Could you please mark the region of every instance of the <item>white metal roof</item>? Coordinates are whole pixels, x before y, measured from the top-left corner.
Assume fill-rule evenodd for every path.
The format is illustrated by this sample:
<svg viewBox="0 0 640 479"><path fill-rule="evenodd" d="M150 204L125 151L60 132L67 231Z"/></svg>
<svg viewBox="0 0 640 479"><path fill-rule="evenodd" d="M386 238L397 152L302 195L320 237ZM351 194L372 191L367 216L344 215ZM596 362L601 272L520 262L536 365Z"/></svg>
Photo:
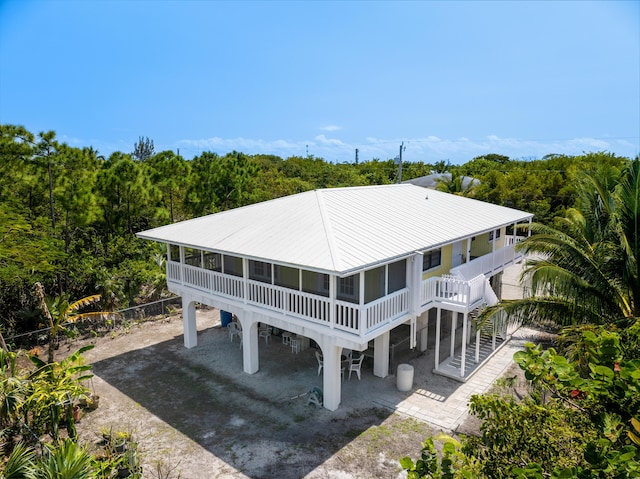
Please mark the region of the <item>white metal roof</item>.
<svg viewBox="0 0 640 479"><path fill-rule="evenodd" d="M529 219L531 214L517 210L408 184L324 189L310 191L176 223L138 233L140 238L175 244L321 271L343 274L386 262L390 259L409 255L416 251L425 251L500 227Z"/></svg>

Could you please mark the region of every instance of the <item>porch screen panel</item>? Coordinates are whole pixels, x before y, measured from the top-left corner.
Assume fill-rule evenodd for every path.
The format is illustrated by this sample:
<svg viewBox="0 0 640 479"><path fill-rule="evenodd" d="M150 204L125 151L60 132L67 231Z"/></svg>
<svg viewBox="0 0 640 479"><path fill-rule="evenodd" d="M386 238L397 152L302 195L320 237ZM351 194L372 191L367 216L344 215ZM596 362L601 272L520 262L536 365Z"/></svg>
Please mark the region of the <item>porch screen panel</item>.
<svg viewBox="0 0 640 479"><path fill-rule="evenodd" d="M385 295L385 267L383 266L365 272L365 303L368 303L377 299Z"/></svg>
<svg viewBox="0 0 640 479"><path fill-rule="evenodd" d="M406 260L402 260L388 265L388 294L389 294L402 289L406 287Z"/></svg>
<svg viewBox="0 0 640 479"><path fill-rule="evenodd" d="M189 248L185 248L185 263L192 266L201 267L201 251L196 249Z"/></svg>
<svg viewBox="0 0 640 479"><path fill-rule="evenodd" d="M222 270L222 254L216 253L204 252L203 256L204 262L203 267L209 270L221 272Z"/></svg>
<svg viewBox="0 0 640 479"><path fill-rule="evenodd" d="M170 260L176 262L180 262L180 253L179 246L171 244L168 245L169 249Z"/></svg>
<svg viewBox="0 0 640 479"><path fill-rule="evenodd" d="M326 297L329 297L329 275L310 271L302 270L302 291Z"/></svg>
<svg viewBox="0 0 640 479"><path fill-rule="evenodd" d="M271 263L266 263L266 262L250 260L249 263L249 277L250 279L266 283L271 284L272 268Z"/></svg>
<svg viewBox="0 0 640 479"><path fill-rule="evenodd" d="M299 269L288 267L286 266L274 265L274 281L276 285L285 287L296 290L300 290L299 281L300 276Z"/></svg>
<svg viewBox="0 0 640 479"><path fill-rule="evenodd" d="M224 269L224 273L227 274L242 277L243 275L243 263L242 258L229 255L223 255Z"/></svg>

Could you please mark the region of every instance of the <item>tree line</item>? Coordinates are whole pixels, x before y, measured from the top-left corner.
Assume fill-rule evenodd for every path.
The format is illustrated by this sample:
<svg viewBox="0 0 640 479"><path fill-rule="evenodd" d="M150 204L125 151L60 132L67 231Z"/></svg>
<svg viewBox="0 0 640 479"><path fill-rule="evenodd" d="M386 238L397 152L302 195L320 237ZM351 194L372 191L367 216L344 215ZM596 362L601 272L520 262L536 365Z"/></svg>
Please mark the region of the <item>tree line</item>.
<svg viewBox="0 0 640 479"><path fill-rule="evenodd" d="M99 294L102 302L95 307L111 310L159 298L165 290L164 267L165 252L159 244L137 240L135 232L166 224L318 188L389 184L397 182L397 166L393 159L374 159L357 163L332 163L312 156L283 158L267 154L248 155L235 151L222 155L207 151L188 160L170 150L155 153L153 140L142 136L129 153L117 151L106 157L92 147L73 147L58 141L54 131L33 133L20 126L4 124L0 127L0 328L5 335L37 329L43 318L33 300L33 284L40 282L49 296L65 296L72 299ZM403 181L433 173L450 173L439 181L439 189L535 213L537 221L545 223L574 205L577 199L574 178L580 171L595 171L596 166L603 163L621 169L629 160L609 153L591 153L578 156L549 155L539 160L524 161L490 153L458 166L443 161L403 163ZM462 189L459 179L465 175L480 180L471 189Z"/></svg>

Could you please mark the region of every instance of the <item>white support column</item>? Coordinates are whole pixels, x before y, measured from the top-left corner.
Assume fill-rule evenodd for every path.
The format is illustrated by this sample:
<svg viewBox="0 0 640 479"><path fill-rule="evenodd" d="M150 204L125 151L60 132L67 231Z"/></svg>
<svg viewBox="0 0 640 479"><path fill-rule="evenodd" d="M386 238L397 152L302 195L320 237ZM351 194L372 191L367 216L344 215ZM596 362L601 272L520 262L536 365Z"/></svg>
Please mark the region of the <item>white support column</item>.
<svg viewBox="0 0 640 479"><path fill-rule="evenodd" d="M455 339L457 324L457 319L458 313L456 312L451 312L451 324L450 347L450 357L453 358L455 350Z"/></svg>
<svg viewBox="0 0 640 479"><path fill-rule="evenodd" d="M476 332L476 339L475 358L475 363L477 364L479 363L480 343L481 335L481 331L478 329Z"/></svg>
<svg viewBox="0 0 640 479"><path fill-rule="evenodd" d="M332 339L328 338L320 343L322 349L323 359L323 405L327 410L335 411L339 407L341 400L341 354L342 348L335 345Z"/></svg>
<svg viewBox="0 0 640 479"><path fill-rule="evenodd" d="M389 356L390 332L388 331L374 339L374 363L373 374L378 377L384 378L388 376L389 368Z"/></svg>
<svg viewBox="0 0 640 479"><path fill-rule="evenodd" d="M419 337L419 343L418 347L419 351L423 352L428 349L428 338L429 316L429 310L421 315L418 319L418 329L420 330Z"/></svg>
<svg viewBox="0 0 640 479"><path fill-rule="evenodd" d="M184 285L185 281L185 251L183 246L179 246L180 267L181 277L181 284Z"/></svg>
<svg viewBox="0 0 640 479"><path fill-rule="evenodd" d="M463 315L463 338L461 350L461 370L460 374L463 378L465 374L466 359L467 333L468 313L465 312Z"/></svg>
<svg viewBox="0 0 640 479"><path fill-rule="evenodd" d="M441 308L438 306L436 316L436 330L435 353L435 369L437 370L439 365L440 351L440 347L441 325Z"/></svg>
<svg viewBox="0 0 640 479"><path fill-rule="evenodd" d="M195 302L189 297L183 295L182 300L183 331L184 335L184 346L187 348L194 348L197 344L197 337L196 314Z"/></svg>
<svg viewBox="0 0 640 479"><path fill-rule="evenodd" d="M337 293L337 280L335 275L331 274L329 277L329 305L330 309L329 313L330 321L330 327L333 329L336 323L336 302L335 304Z"/></svg>
<svg viewBox="0 0 640 479"><path fill-rule="evenodd" d="M406 263L406 271L407 285L409 289L409 311L412 315L411 326L410 348L413 349L417 346L417 342L423 340L418 338L416 334L418 329L420 329L423 322L419 312L421 307L422 265L422 254L416 252ZM426 351L426 344L422 350L422 343L419 350Z"/></svg>
<svg viewBox="0 0 640 479"><path fill-rule="evenodd" d="M466 260L467 262L471 261L471 253L470 255L471 249L471 238L467 238L467 243Z"/></svg>
<svg viewBox="0 0 640 479"><path fill-rule="evenodd" d="M248 283L249 277L249 260L246 258L242 258L243 272L243 301L246 305L248 303L249 293L249 287Z"/></svg>
<svg viewBox="0 0 640 479"><path fill-rule="evenodd" d="M256 373L259 369L259 348L258 323L254 318L252 313L245 312L242 316L238 318L242 327L242 340L243 362L243 369L245 373L252 374Z"/></svg>

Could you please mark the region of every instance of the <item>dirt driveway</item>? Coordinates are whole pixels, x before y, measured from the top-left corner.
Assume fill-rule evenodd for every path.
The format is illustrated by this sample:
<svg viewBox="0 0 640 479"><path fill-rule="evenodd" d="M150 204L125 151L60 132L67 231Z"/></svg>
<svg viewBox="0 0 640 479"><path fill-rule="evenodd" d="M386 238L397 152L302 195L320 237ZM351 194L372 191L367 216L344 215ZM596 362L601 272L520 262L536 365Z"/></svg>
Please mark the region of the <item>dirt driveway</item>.
<svg viewBox="0 0 640 479"><path fill-rule="evenodd" d="M181 317L134 325L126 333L89 340L97 346L85 354L95 373L91 386L100 397L100 408L83 417L78 426L81 440L93 444L98 443L100 427L131 431L138 442L146 477L199 478L387 478L402 477L398 461L405 455L416 456L425 437L437 432L424 423L376 406L372 399L381 391L396 390L393 375L383 380L372 375L371 364L364 363L362 380L344 380L341 407L334 412L307 405L307 392L315 386L322 387L322 376L317 374L317 363L312 349L295 354L275 336L269 343L260 342L260 369L254 376L242 372L242 353L237 340L230 342L227 330L220 327L218 311L198 311L198 347L184 349ZM454 382L440 386L456 387ZM72 350L83 344L75 342Z"/></svg>

